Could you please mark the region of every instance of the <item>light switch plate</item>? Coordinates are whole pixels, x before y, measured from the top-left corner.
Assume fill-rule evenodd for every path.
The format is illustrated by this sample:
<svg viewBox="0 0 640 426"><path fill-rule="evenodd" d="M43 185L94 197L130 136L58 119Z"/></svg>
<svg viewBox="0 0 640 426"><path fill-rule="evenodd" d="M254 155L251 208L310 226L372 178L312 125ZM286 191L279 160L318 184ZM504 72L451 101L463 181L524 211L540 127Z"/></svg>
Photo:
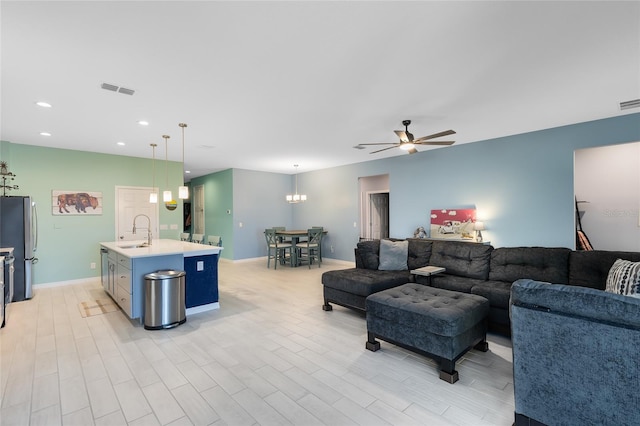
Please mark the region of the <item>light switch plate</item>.
<svg viewBox="0 0 640 426"><path fill-rule="evenodd" d="M166 224L161 224L160 226L160 230L166 230L168 229L168 225Z"/></svg>
<svg viewBox="0 0 640 426"><path fill-rule="evenodd" d="M178 229L178 225L176 224L171 224L170 227L171 230L176 230Z"/></svg>

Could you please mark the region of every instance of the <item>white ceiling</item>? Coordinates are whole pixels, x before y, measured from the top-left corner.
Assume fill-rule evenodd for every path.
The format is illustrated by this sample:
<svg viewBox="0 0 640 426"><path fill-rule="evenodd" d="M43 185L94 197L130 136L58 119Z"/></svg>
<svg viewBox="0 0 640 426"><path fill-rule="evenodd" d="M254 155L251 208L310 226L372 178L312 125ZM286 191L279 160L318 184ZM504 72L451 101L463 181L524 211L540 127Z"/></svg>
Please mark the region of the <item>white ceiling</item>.
<svg viewBox="0 0 640 426"><path fill-rule="evenodd" d="M401 120L412 119L411 132L418 137L454 128L458 144L636 112L619 110L619 102L640 98L640 2L206 2L119 2L71 1L23 2L1 1L2 106L1 139L16 143L151 158L150 142L159 144L157 154L164 159L164 134L169 134L169 160L181 161L180 122L186 122L186 167L195 177L230 167L293 174L298 163L300 172L406 154L398 148L375 154L352 148L359 143L398 141L392 130L402 129ZM136 90L132 97L100 89L103 82ZM54 106L46 110L34 104L43 99ZM138 126L137 120L149 120L149 127ZM51 132L51 137L39 136L40 131Z"/></svg>

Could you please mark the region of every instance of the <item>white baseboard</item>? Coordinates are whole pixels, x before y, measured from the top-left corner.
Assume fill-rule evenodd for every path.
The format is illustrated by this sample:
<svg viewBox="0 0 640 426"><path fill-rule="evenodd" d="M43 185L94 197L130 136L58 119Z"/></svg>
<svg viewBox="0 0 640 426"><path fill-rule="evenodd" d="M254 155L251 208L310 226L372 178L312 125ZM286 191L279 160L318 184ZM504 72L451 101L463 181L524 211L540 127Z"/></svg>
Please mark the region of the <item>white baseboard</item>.
<svg viewBox="0 0 640 426"><path fill-rule="evenodd" d="M188 308L184 311L187 316L196 314L217 309L220 307L219 302L214 302L214 303Z"/></svg>

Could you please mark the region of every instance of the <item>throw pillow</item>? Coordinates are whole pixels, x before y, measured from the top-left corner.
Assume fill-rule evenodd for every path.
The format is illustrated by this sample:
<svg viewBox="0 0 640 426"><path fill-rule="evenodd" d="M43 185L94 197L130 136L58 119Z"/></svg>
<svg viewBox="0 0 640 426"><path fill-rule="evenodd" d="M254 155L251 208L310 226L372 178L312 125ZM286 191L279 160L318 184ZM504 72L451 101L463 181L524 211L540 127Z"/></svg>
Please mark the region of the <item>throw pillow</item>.
<svg viewBox="0 0 640 426"><path fill-rule="evenodd" d="M400 241L380 240L379 265L378 270L407 270L408 241Z"/></svg>
<svg viewBox="0 0 640 426"><path fill-rule="evenodd" d="M606 283L606 291L609 292L633 297L640 298L640 262L633 262L621 259L617 259L612 266L609 272Z"/></svg>

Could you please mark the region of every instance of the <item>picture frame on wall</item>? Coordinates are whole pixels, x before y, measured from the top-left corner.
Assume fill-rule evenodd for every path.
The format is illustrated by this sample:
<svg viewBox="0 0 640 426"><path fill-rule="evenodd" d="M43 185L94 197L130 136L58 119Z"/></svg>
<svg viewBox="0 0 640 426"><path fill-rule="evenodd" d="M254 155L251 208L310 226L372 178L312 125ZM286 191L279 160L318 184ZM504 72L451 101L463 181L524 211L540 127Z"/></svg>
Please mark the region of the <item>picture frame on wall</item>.
<svg viewBox="0 0 640 426"><path fill-rule="evenodd" d="M89 215L102 215L103 211L103 199L102 192L90 191L56 190L52 190L51 205L52 211L52 215L66 216Z"/></svg>
<svg viewBox="0 0 640 426"><path fill-rule="evenodd" d="M438 209L436 210L431 210L430 219L431 219L430 234L431 238L437 239L460 240L473 240L474 236L474 225L476 221L476 209Z"/></svg>

